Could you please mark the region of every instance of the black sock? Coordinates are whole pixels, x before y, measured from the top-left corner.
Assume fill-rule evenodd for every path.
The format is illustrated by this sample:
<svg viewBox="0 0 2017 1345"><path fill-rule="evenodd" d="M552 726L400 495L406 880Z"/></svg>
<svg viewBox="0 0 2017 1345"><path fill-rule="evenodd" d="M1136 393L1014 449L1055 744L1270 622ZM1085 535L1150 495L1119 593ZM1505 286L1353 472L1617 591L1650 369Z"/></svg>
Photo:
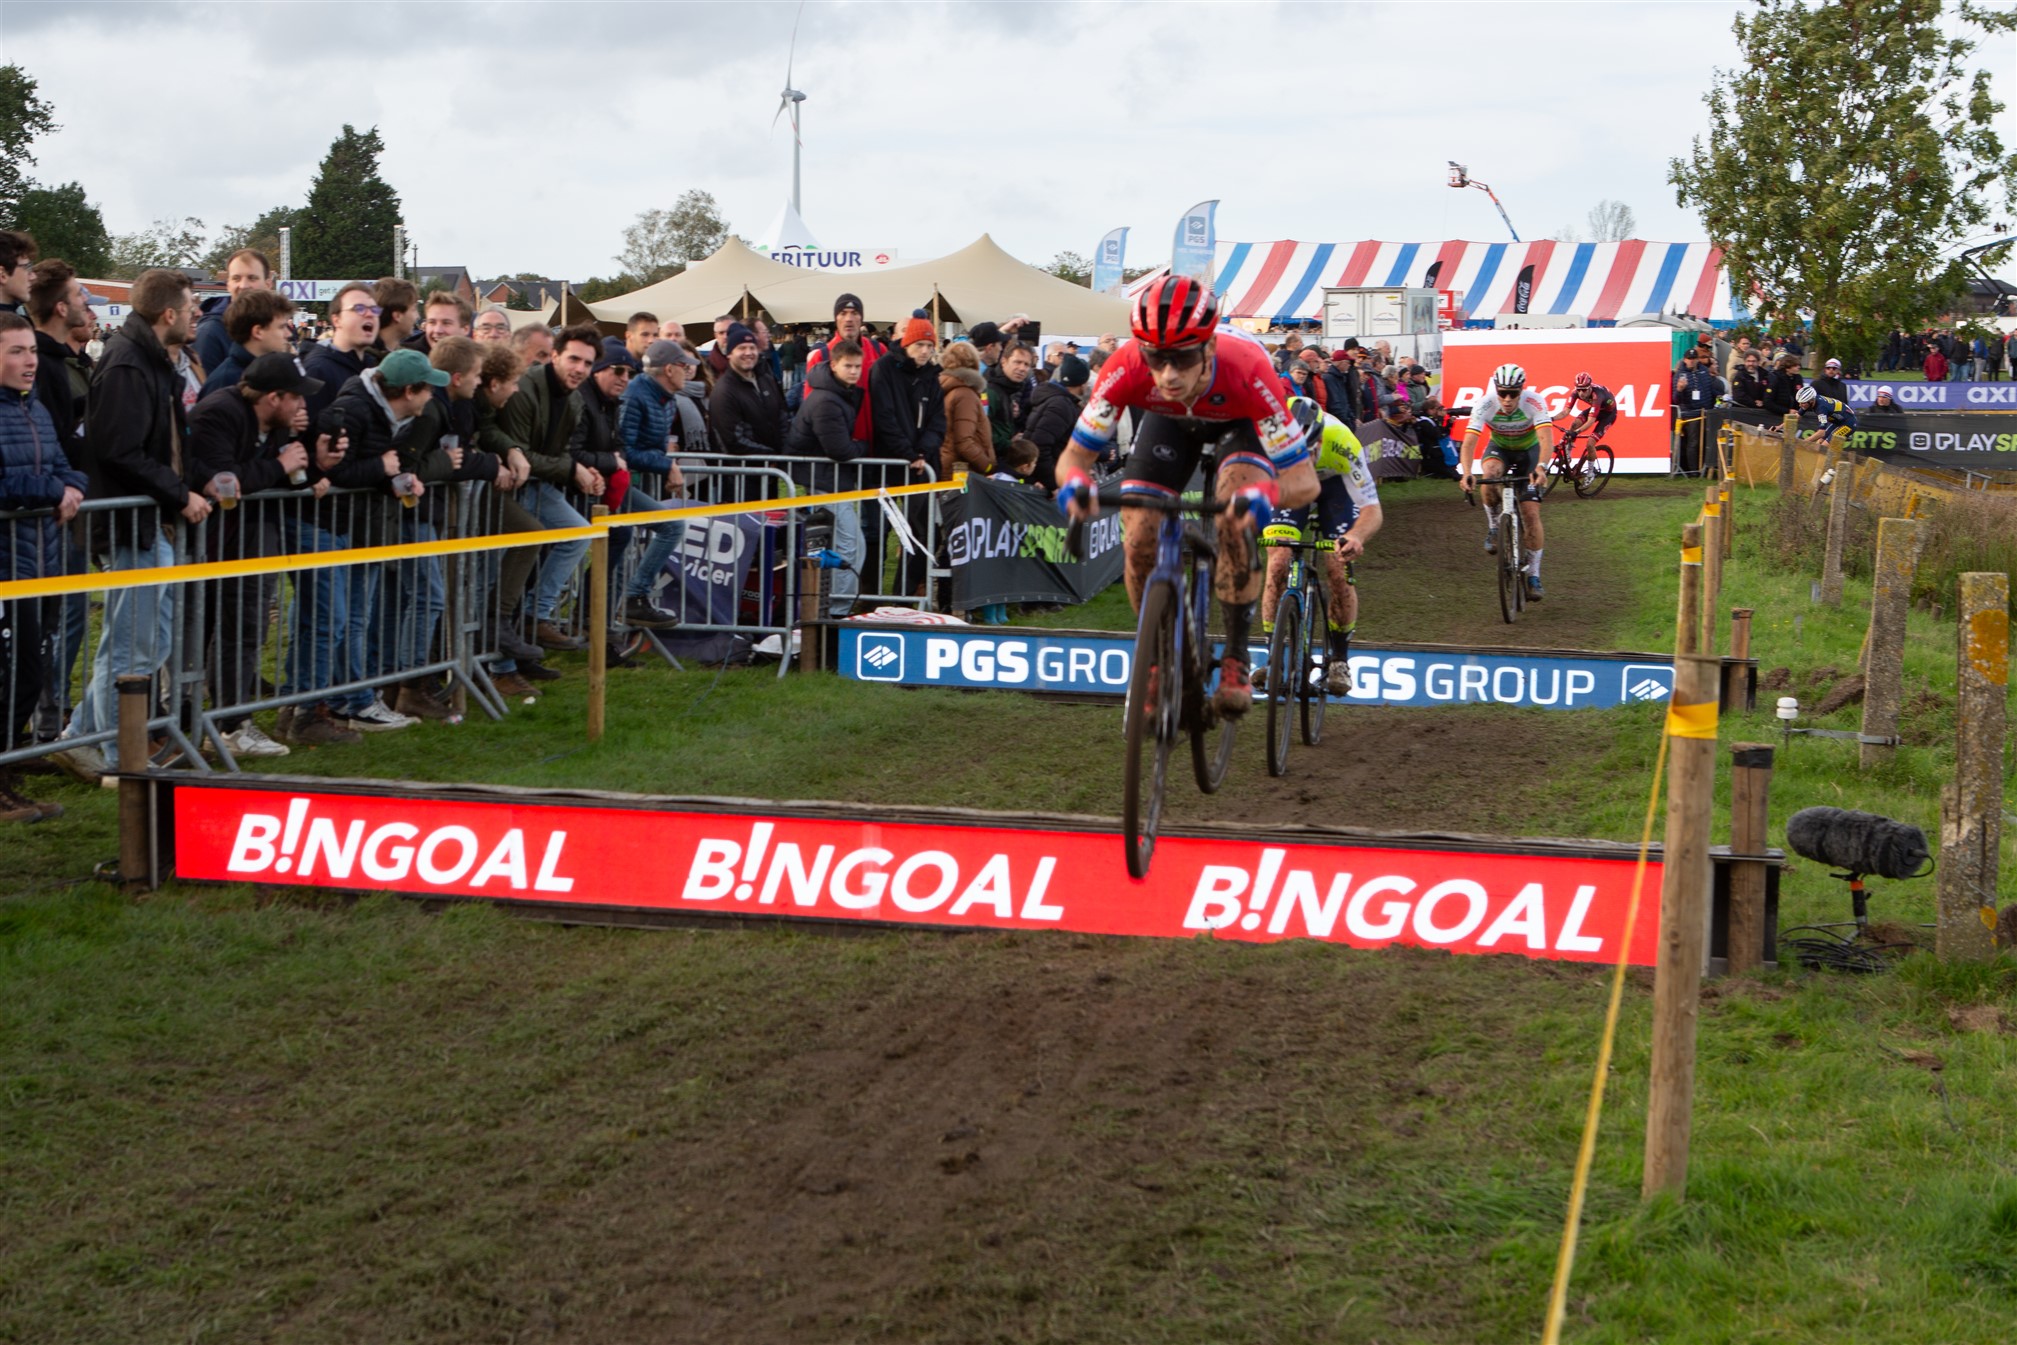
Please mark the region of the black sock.
<svg viewBox="0 0 2017 1345"><path fill-rule="evenodd" d="M1248 649L1254 603L1226 603L1225 607L1227 620L1227 635L1225 656L1237 658L1243 665L1250 663Z"/></svg>
<svg viewBox="0 0 2017 1345"><path fill-rule="evenodd" d="M1350 643L1355 627L1330 627L1329 632L1329 657L1333 660L1348 660Z"/></svg>

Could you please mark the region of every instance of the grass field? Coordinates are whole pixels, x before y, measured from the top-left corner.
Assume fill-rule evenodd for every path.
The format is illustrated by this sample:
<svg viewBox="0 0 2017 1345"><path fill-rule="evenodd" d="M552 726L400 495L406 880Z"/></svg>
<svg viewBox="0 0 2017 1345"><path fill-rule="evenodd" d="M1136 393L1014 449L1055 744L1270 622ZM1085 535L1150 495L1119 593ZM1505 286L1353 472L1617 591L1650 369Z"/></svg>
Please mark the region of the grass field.
<svg viewBox="0 0 2017 1345"><path fill-rule="evenodd" d="M490 909L180 886L132 903L89 877L114 850L111 795L35 780L70 816L0 838L0 1341L1512 1341L1537 1339L1606 989L1599 970L1510 959L1069 937L643 932L530 925ZM1569 1316L1574 1341L1992 1342L2017 1323L2017 965L1955 970L1918 957L1880 978L1776 972L1705 991L1690 1200L1639 1204L1648 980L1630 990ZM1111 813L1115 782L1087 761L1114 739L1111 708L710 670L613 672L608 738L585 744L578 676L504 723L422 728L288 759L299 773ZM1436 794L1439 821L1457 828L1636 839L1659 725L1657 708L1567 714L1471 708L1418 713L1486 717L1527 744L1526 787ZM1574 605L1594 647L1660 649L1670 640L1674 543L1694 490L1622 479L1597 503L1552 511L1550 613ZM1905 748L1866 775L1849 744L1796 740L1774 779L1774 824L1814 801L1866 807L1932 828L1951 763L1953 623L1912 614ZM1839 613L1810 605L1805 575L1768 570L1758 551L1767 492L1739 493L1740 546L1724 601L1757 608L1754 647L1807 704L1855 665L1869 592L1854 581ZM1475 637L1476 580L1376 556L1361 570L1369 639ZM1389 491L1395 558L1409 530L1474 526L1428 482ZM1273 799L1249 740L1224 801L1184 800L1185 816L1249 816ZM1839 886L1804 862L1786 880L1786 920L1847 918ZM1888 919L1930 920L1931 883L1879 885L1874 906ZM1397 766L1392 797L1339 800L1340 821L1407 804L1421 780ZM1723 741L1777 739L1766 710L1724 719ZM1109 597L1053 624L1125 626L1125 607ZM1350 750L1350 715L1337 718L1322 749Z"/></svg>

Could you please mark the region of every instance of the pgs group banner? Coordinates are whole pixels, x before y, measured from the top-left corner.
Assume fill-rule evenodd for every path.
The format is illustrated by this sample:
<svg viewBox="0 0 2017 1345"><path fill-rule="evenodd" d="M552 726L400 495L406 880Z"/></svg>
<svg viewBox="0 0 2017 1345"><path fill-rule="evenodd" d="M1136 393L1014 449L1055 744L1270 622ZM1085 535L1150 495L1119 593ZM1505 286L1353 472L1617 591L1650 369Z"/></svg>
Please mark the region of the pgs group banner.
<svg viewBox="0 0 2017 1345"><path fill-rule="evenodd" d="M965 492L944 497L944 525L956 607L966 610L993 603L1026 602L1077 604L1092 598L1120 579L1123 566L1119 515L1107 513L1086 524L1085 560L1076 559L1067 546L1067 526L1048 495L1038 488L968 474Z"/></svg>
<svg viewBox="0 0 2017 1345"><path fill-rule="evenodd" d="M178 782L174 792L175 870L181 878L748 918L761 916L945 929L1052 930L1165 938L1215 937L1255 943L1312 939L1370 949L1396 945L1602 963L1617 959L1633 889L1635 860L1625 853L1542 848L1518 853L1323 839L1280 843L1229 836L1163 837L1146 880L1129 878L1118 833L1013 821L1002 824L687 810L646 800L597 807L525 796L431 796L421 789L367 792L304 779L262 788ZM1640 909L1627 954L1635 965L1656 960L1660 866L1652 862L1642 876Z"/></svg>
<svg viewBox="0 0 2017 1345"><path fill-rule="evenodd" d="M1525 368L1529 387L1539 393L1563 429L1575 412L1569 403L1576 373L1587 372L1616 396L1619 415L1605 442L1614 452L1614 470L1619 473L1667 473L1671 455L1671 330L1663 328L1453 331L1443 333L1443 380L1440 400L1451 409L1474 407L1488 393L1493 369L1510 362Z"/></svg>

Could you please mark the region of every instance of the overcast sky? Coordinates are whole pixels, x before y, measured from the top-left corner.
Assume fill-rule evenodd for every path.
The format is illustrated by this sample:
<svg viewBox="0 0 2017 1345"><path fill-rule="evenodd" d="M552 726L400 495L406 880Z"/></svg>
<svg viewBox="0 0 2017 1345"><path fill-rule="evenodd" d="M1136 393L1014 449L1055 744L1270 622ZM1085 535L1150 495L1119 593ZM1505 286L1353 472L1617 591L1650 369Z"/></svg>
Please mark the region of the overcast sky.
<svg viewBox="0 0 2017 1345"><path fill-rule="evenodd" d="M1666 163L1706 127L1703 93L1737 54L1729 26L1741 0L1359 4L841 3L809 0L799 32L793 83L805 93L804 217L823 247L895 248L905 261L943 254L987 231L1010 252L1040 264L1065 248L1089 256L1106 229L1131 225L1129 264L1166 260L1177 216L1197 200L1218 197L1221 239L1502 239L1504 228L1483 192L1447 188L1445 160L1457 159L1496 190L1524 239L1576 228L1600 197L1625 201L1646 239L1686 242L1706 233L1664 182ZM624 224L695 186L713 193L732 229L755 241L789 193L790 135L772 126L797 3L373 3L0 2L0 57L30 70L63 130L38 144L37 180L80 180L115 234L192 215L215 228L303 198L317 164L343 123L381 130L384 175L401 196L423 266L463 264L480 275L529 271L578 280L612 272ZM1977 52L2007 104L2017 92L2017 40L2004 35ZM2004 113L2005 144L2017 143L2017 122Z"/></svg>

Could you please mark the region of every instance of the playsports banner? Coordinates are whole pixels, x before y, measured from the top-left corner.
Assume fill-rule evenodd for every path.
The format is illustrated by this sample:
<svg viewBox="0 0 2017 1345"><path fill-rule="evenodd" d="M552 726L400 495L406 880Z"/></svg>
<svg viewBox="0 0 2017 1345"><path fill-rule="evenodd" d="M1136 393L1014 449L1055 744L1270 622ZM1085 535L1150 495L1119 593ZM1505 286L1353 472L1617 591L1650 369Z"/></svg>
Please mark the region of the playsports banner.
<svg viewBox="0 0 2017 1345"><path fill-rule="evenodd" d="M1487 395L1493 370L1509 362L1525 368L1529 388L1540 394L1561 429L1575 413L1569 403L1576 373L1585 372L1616 396L1619 417L1604 441L1614 454L1614 470L1619 473L1666 473L1671 454L1672 330L1665 328L1578 329L1454 331L1443 334L1443 379L1440 400L1451 410L1469 408ZM1461 424L1451 431L1460 443L1464 432Z"/></svg>
<svg viewBox="0 0 2017 1345"><path fill-rule="evenodd" d="M1119 515L1107 513L1088 522L1085 529L1085 560L1075 558L1067 545L1067 526L1048 495L1038 487L996 481L969 473L965 491L942 497L947 555L953 578L954 607L967 610L994 603L1027 602L1079 604L1096 596L1122 577L1123 558Z"/></svg>
<svg viewBox="0 0 2017 1345"><path fill-rule="evenodd" d="M1293 833L1278 841L1225 834L1163 837L1146 880L1130 879L1117 831L1070 828L1059 820L946 814L886 820L856 808L825 815L693 806L693 801L607 798L590 803L527 794L287 780L225 785L191 780L173 789L174 869L181 878L733 918L767 917L947 929L1053 930L1166 938L1214 937L1259 943L1308 938L1369 949L1396 945L1602 963L1618 958L1636 868L1630 849L1537 843L1506 850ZM1647 866L1628 960L1650 966L1657 943L1660 864Z"/></svg>
<svg viewBox="0 0 2017 1345"><path fill-rule="evenodd" d="M1351 654L1352 692L1329 700L1346 705L1417 706L1492 704L1551 709L1604 709L1644 701L1665 702L1674 685L1671 659L1629 654L1604 656L1536 651L1471 651L1439 646L1361 646ZM869 682L1060 693L1125 696L1130 681L1134 635L949 627L869 627L848 623L840 626L838 668L842 676ZM1266 646L1249 649L1254 666L1267 665Z"/></svg>

